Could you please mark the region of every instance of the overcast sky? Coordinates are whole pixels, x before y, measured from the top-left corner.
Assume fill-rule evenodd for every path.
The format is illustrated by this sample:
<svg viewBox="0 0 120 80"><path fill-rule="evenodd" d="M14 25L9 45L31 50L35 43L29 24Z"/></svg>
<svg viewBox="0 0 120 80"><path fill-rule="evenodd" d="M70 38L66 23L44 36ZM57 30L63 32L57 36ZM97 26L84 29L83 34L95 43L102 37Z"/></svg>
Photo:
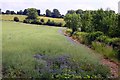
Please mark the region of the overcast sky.
<svg viewBox="0 0 120 80"><path fill-rule="evenodd" d="M102 8L104 9L109 8L117 12L118 12L118 1L120 0L0 0L1 7L3 11L6 11L7 9L10 10L18 11L19 10L24 10L26 8L32 8L30 7L36 8L41 10L41 13L45 13L46 8L47 9L50 9L51 11L55 8L60 10L59 11L63 14L64 14L68 11L66 10L71 10L71 9L75 10L79 9L88 10L94 10Z"/></svg>

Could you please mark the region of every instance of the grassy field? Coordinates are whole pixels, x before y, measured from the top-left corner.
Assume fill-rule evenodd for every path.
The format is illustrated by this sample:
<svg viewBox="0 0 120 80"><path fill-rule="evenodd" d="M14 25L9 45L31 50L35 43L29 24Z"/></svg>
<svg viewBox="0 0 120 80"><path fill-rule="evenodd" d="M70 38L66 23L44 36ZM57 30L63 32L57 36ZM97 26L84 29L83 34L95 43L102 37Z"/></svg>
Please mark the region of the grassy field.
<svg viewBox="0 0 120 80"><path fill-rule="evenodd" d="M55 76L57 76L54 78L69 78L71 77L76 78L80 78L82 77L87 78L94 77L92 78L99 77L107 77L107 76L109 73L108 69L104 66L100 64L100 60L91 50L84 46L77 46L73 45L67 40L65 36L60 34L58 31L59 29L63 29L64 28L51 27L49 26L33 25L21 23L11 22L7 21L3 21L2 26L3 30L2 28L3 33L2 36L3 41L2 39L3 44L2 48L3 57L2 55L3 63L3 76L6 77L13 77L11 78L20 77L34 77L41 78L39 77L45 78L43 77L50 78L54 75Z"/></svg>
<svg viewBox="0 0 120 80"><path fill-rule="evenodd" d="M22 21L27 17L24 15L2 15L2 20L7 21L13 21L14 19L14 17L18 17L20 21ZM53 18L41 16L39 16L40 19L44 19L46 23L48 20L48 19L52 20L56 22L61 22L65 24L64 20L61 18Z"/></svg>

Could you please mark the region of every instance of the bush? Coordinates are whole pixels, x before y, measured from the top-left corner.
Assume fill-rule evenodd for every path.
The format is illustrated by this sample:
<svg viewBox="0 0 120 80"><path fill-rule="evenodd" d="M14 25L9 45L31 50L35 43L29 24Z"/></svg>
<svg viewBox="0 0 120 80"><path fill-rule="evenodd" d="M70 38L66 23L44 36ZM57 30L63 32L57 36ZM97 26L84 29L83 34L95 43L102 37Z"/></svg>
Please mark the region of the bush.
<svg viewBox="0 0 120 80"><path fill-rule="evenodd" d="M89 34L90 33L82 32L75 32L77 33L73 34L74 37L75 35L78 41L79 39L79 43L80 42L83 44L87 44L88 42L87 38L86 38Z"/></svg>
<svg viewBox="0 0 120 80"><path fill-rule="evenodd" d="M57 26L61 27L64 26L63 23L59 22L55 22L53 19L52 22L49 18L47 22L46 23L44 19L39 19L41 20L37 19L27 19L27 18L22 22L25 23L33 24L46 25L53 26Z"/></svg>
<svg viewBox="0 0 120 80"><path fill-rule="evenodd" d="M60 22L56 22L55 25L56 26L58 26L62 27L64 25Z"/></svg>
<svg viewBox="0 0 120 80"><path fill-rule="evenodd" d="M27 23L29 22L25 19L24 21L23 19L23 23Z"/></svg>
<svg viewBox="0 0 120 80"><path fill-rule="evenodd" d="M46 24L44 19L42 19L44 18L40 19L40 23L38 24L45 25Z"/></svg>
<svg viewBox="0 0 120 80"><path fill-rule="evenodd" d="M14 17L14 21L19 22L19 18L18 17Z"/></svg>
<svg viewBox="0 0 120 80"><path fill-rule="evenodd" d="M33 19L32 21L31 19L31 24L40 24L39 20L37 19Z"/></svg>
<svg viewBox="0 0 120 80"><path fill-rule="evenodd" d="M104 43L96 42L92 42L92 45L93 49L99 53L100 53L109 58L116 59L118 59L118 52L110 46L108 46Z"/></svg>
<svg viewBox="0 0 120 80"><path fill-rule="evenodd" d="M56 22L52 20L52 22L49 18L46 24L47 25L54 26L58 26L62 27L64 25L60 22Z"/></svg>
<svg viewBox="0 0 120 80"><path fill-rule="evenodd" d="M43 19L43 18L39 21L43 23L46 21Z"/></svg>
<svg viewBox="0 0 120 80"><path fill-rule="evenodd" d="M107 38L108 39L110 37L102 35L98 37L97 40L97 41L101 42L105 42Z"/></svg>
<svg viewBox="0 0 120 80"><path fill-rule="evenodd" d="M120 38L111 38L107 36L101 36L97 38L98 41L106 44L110 46L112 46L112 48L116 51L117 55L117 57L120 61Z"/></svg>
<svg viewBox="0 0 120 80"><path fill-rule="evenodd" d="M120 38L109 38L111 37L101 35L101 37L100 35L97 39L97 41L105 43L109 45L120 45Z"/></svg>
<svg viewBox="0 0 120 80"><path fill-rule="evenodd" d="M68 35L71 35L69 34L73 31L70 29L68 29L64 32Z"/></svg>
<svg viewBox="0 0 120 80"><path fill-rule="evenodd" d="M23 22L23 23L27 23L31 24L32 20L31 22L31 19L25 19Z"/></svg>
<svg viewBox="0 0 120 80"><path fill-rule="evenodd" d="M26 19L22 22L24 23L35 24L40 24L40 23L38 19Z"/></svg>
<svg viewBox="0 0 120 80"><path fill-rule="evenodd" d="M47 25L53 26L53 22L49 21L51 20L49 18L46 24Z"/></svg>
<svg viewBox="0 0 120 80"><path fill-rule="evenodd" d="M94 42L97 38L98 37L102 35L103 35L103 33L98 31L99 32L88 33L90 34L86 35L86 42L89 46L92 42L93 40Z"/></svg>

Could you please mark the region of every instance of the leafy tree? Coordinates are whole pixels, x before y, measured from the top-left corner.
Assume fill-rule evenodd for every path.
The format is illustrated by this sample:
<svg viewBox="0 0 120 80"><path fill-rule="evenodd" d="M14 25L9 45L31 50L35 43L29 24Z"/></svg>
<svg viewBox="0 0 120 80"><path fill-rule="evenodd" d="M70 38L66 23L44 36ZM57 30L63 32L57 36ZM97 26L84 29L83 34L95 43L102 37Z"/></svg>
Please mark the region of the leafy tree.
<svg viewBox="0 0 120 80"><path fill-rule="evenodd" d="M28 8L28 12L27 17L28 15L27 19L37 19L38 15L37 9L33 8Z"/></svg>
<svg viewBox="0 0 120 80"><path fill-rule="evenodd" d="M52 12L48 9L46 11L46 15L47 17L51 17L52 16Z"/></svg>
<svg viewBox="0 0 120 80"><path fill-rule="evenodd" d="M21 10L16 13L19 15L23 15L23 11Z"/></svg>
<svg viewBox="0 0 120 80"><path fill-rule="evenodd" d="M83 12L83 10L79 9L77 11L76 9L76 14L82 14Z"/></svg>
<svg viewBox="0 0 120 80"><path fill-rule="evenodd" d="M10 10L6 10L6 14L11 14L11 11Z"/></svg>
<svg viewBox="0 0 120 80"><path fill-rule="evenodd" d="M68 9L67 14L71 14L76 13L75 10L69 10Z"/></svg>
<svg viewBox="0 0 120 80"><path fill-rule="evenodd" d="M2 14L5 14L3 11Z"/></svg>
<svg viewBox="0 0 120 80"><path fill-rule="evenodd" d="M52 17L55 18L60 18L61 16L61 15L58 9L53 9Z"/></svg>
<svg viewBox="0 0 120 80"><path fill-rule="evenodd" d="M115 12L111 10L107 11L109 10L104 11L103 9L99 9L101 10L97 10L93 15L93 20L92 20L95 32L96 31L100 31L107 35L111 37L117 37L119 33L118 34L119 30L118 23L118 19L116 18L118 18Z"/></svg>
<svg viewBox="0 0 120 80"><path fill-rule="evenodd" d="M13 11L11 11L11 14L17 14Z"/></svg>
<svg viewBox="0 0 120 80"><path fill-rule="evenodd" d="M108 22L111 24L108 32L110 33L108 35L111 37L120 37L120 15L116 14L118 15L113 14L111 19L110 20L112 21Z"/></svg>
<svg viewBox="0 0 120 80"><path fill-rule="evenodd" d="M28 11L26 8L23 12L23 15L27 15Z"/></svg>
<svg viewBox="0 0 120 80"><path fill-rule="evenodd" d="M66 23L66 25L67 27L72 29L71 35L72 37L72 34L76 31L77 31L78 28L81 27L81 18L79 14L74 13L72 14L66 14L64 18L64 19Z"/></svg>
<svg viewBox="0 0 120 80"><path fill-rule="evenodd" d="M93 22L94 30L97 31L101 31L105 33L106 30L103 29L106 29L104 28L108 26L106 26L105 26L103 21L105 17L106 17L104 12L103 9L99 9L101 10L97 10L95 14L93 16Z"/></svg>
<svg viewBox="0 0 120 80"><path fill-rule="evenodd" d="M81 16L82 20L82 24L81 31L90 32L94 31L94 29L92 23L92 16L90 12L91 11L85 11L83 16L82 14ZM80 14L81 14L81 13L80 12Z"/></svg>
<svg viewBox="0 0 120 80"><path fill-rule="evenodd" d="M40 10L37 10L38 15L40 16Z"/></svg>

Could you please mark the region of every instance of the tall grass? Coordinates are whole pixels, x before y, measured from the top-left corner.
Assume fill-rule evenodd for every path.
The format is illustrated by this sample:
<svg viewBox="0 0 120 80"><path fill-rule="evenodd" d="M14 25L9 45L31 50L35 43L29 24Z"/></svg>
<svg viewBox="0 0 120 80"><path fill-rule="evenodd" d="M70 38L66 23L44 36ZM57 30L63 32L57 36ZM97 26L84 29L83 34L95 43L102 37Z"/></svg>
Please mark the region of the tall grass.
<svg viewBox="0 0 120 80"><path fill-rule="evenodd" d="M111 46L107 46L106 44L98 42L92 42L92 45L95 50L99 53L100 53L109 58L117 61L116 56L117 58L117 53Z"/></svg>
<svg viewBox="0 0 120 80"><path fill-rule="evenodd" d="M34 57L35 55L39 54L47 56L49 56L44 59L40 60L40 62L43 61L43 64L50 60L52 62L54 62L56 59L57 58L62 55L68 55L70 61L75 61L72 63L73 62L69 62L74 66L70 66L73 67L76 65L79 68L76 70L82 69L85 71L76 75L82 76L84 77L88 75L91 76L97 76L101 75L101 77L107 77L107 76L109 73L108 69L100 64L100 60L98 56L97 56L89 49L84 46L74 45L73 45L65 38L66 37L57 32L60 28L46 26L34 25L19 23L13 22L3 21L3 26L2 24L3 30L3 37L2 35L3 43L3 47L2 45L3 52L2 50L3 56L3 71L4 77L9 77L13 78L20 77L24 77L29 78L34 77L39 78L41 75L41 73L35 69L35 65L39 66L38 63ZM90 72L89 70L89 66L86 65L91 65ZM82 64L81 66L78 64ZM74 62L75 65L73 65ZM42 65L41 63L40 65ZM64 71L63 73L65 73ZM47 75L46 73L45 75Z"/></svg>

